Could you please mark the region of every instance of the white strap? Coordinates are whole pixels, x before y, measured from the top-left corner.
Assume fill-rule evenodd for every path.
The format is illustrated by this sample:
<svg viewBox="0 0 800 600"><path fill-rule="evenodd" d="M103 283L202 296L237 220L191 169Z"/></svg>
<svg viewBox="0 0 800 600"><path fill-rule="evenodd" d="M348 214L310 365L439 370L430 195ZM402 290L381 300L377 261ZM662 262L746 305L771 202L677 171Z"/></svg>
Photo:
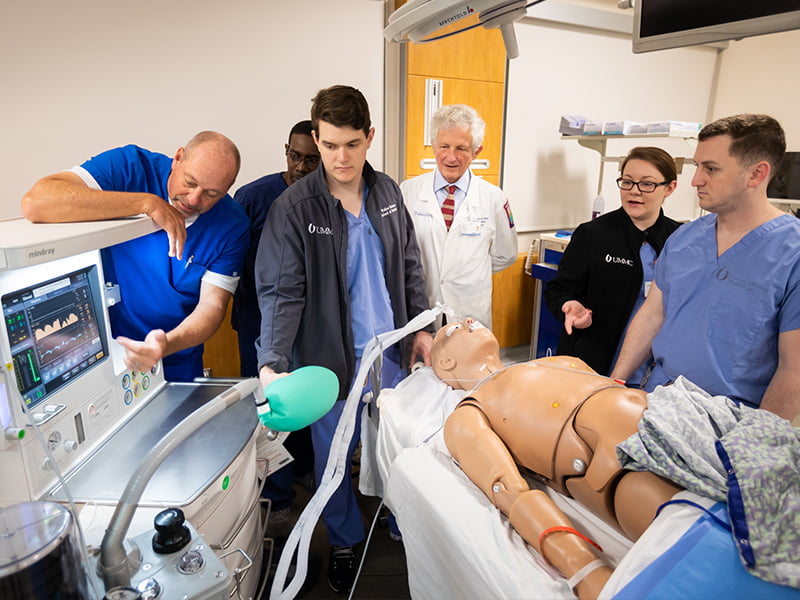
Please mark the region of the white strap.
<svg viewBox="0 0 800 600"><path fill-rule="evenodd" d="M572 577L567 580L570 589L574 590L579 583L590 573L598 568L605 566L605 562L601 559L597 559L585 565L575 573Z"/></svg>

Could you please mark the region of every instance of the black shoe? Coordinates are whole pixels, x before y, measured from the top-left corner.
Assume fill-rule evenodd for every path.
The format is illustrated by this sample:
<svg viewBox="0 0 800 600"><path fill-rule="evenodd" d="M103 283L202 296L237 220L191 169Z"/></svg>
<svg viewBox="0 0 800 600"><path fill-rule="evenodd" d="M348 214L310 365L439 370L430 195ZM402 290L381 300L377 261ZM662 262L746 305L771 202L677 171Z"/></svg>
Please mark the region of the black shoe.
<svg viewBox="0 0 800 600"><path fill-rule="evenodd" d="M328 568L328 579L331 589L337 592L348 593L351 589L355 579L357 569L356 556L354 547L350 546L331 546Z"/></svg>

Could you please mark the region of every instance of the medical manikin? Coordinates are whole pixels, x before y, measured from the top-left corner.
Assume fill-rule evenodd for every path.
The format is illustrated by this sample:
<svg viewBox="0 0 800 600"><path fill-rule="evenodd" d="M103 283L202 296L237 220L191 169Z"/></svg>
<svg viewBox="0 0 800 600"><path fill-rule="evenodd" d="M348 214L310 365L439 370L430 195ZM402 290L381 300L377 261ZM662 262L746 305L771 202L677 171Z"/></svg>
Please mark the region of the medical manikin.
<svg viewBox="0 0 800 600"><path fill-rule="evenodd" d="M445 423L444 436L449 451L469 477L507 517L519 534L567 578L581 600L597 597L613 570L597 558L588 539L571 527L571 523L542 490L531 490L520 471L575 499L634 541L644 532L661 505L681 489L652 473L622 470L617 460L614 447L636 432L638 423L647 405L645 392L628 388L594 372L581 360L569 357L552 357L506 367L500 362L498 341L490 331L471 319L445 325L435 336L432 351L433 370L442 380L457 389L470 390Z"/></svg>

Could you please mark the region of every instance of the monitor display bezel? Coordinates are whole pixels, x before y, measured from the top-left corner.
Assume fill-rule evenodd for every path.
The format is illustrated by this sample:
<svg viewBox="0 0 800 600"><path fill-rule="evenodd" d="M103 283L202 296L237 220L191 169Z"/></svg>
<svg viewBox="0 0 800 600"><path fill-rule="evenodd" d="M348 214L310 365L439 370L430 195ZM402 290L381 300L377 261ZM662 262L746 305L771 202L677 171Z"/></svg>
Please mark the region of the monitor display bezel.
<svg viewBox="0 0 800 600"><path fill-rule="evenodd" d="M107 361L110 357L110 346L102 290L100 284L101 273L98 264L84 264L61 274L55 274L50 271L43 272L43 278L3 292L0 296L0 304L3 308L4 320L3 330L12 363L15 363L16 355L12 346L6 312L6 304L12 300L43 289L69 277L69 288L74 290L73 278L85 275L89 292L88 301L98 337L102 356L96 356L74 366L70 370L49 378L40 385L46 387L52 384L40 397L29 396L38 386L23 390L19 388L19 379L15 381L21 400L29 410L52 398L68 385ZM41 363L37 357L37 368L41 368ZM35 341L31 347L37 346ZM16 373L18 378L22 374Z"/></svg>
<svg viewBox="0 0 800 600"><path fill-rule="evenodd" d="M741 18L726 16L724 8L737 4L723 0L637 0L634 10L633 52L638 53L712 43L796 29L800 29L800 9L792 9L780 12L774 12L779 4L789 4L788 0L765 0L747 5L748 9L760 11L753 17ZM665 6L677 12L679 18L686 17L686 24L699 14L713 15L713 22L707 26L697 27L679 24L659 34L648 34L647 31L653 27L652 23L656 18L666 22L655 10Z"/></svg>

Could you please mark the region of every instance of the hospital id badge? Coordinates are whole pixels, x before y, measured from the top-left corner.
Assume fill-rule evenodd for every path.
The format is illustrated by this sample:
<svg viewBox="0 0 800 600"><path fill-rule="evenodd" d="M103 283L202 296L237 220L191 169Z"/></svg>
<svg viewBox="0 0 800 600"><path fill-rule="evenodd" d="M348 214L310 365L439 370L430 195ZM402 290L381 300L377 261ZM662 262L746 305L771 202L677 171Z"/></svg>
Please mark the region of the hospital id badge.
<svg viewBox="0 0 800 600"><path fill-rule="evenodd" d="M481 232L481 226L480 222L473 221L469 221L462 224L462 229L461 234L468 236L479 236Z"/></svg>

